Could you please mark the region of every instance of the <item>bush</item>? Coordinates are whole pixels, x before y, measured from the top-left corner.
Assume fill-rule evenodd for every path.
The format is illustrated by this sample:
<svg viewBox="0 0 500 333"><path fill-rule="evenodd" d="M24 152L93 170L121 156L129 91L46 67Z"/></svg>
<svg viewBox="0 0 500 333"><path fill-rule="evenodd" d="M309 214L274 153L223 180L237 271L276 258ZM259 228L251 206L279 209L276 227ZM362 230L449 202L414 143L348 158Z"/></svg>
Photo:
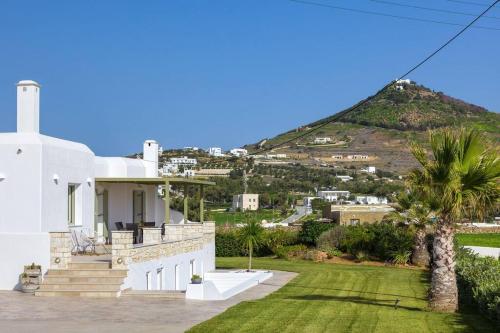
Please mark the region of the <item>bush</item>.
<svg viewBox="0 0 500 333"><path fill-rule="evenodd" d="M456 267L457 283L459 290L459 298L461 303L472 305L479 308L480 311L488 317L500 324L500 261L491 257L482 258L475 254L470 250L460 248L457 252L457 263Z"/></svg>
<svg viewBox="0 0 500 333"><path fill-rule="evenodd" d="M319 250L325 252L327 255L328 259L330 259L334 257L338 257L342 255L342 252L336 248L334 247L324 246L322 247L318 247Z"/></svg>
<svg viewBox="0 0 500 333"><path fill-rule="evenodd" d="M299 242L310 245L316 245L317 240L322 233L334 227L336 225L329 223L324 223L313 221L307 221L302 224L302 228L299 234Z"/></svg>
<svg viewBox="0 0 500 333"><path fill-rule="evenodd" d="M293 257L303 257L304 253L308 250L306 246L302 244L298 244L298 245L287 246L283 246L276 249L276 253L275 253L278 258L285 259L289 259Z"/></svg>
<svg viewBox="0 0 500 333"><path fill-rule="evenodd" d="M276 250L281 247L297 244L298 242L298 233L297 231L280 228L273 229L268 229L264 231L263 240L263 244L254 250L254 256L266 256L272 254L276 254ZM216 229L215 241L216 253L216 257L230 257L243 256L247 255L242 242L239 240L238 233L239 228L221 228Z"/></svg>
<svg viewBox="0 0 500 333"><path fill-rule="evenodd" d="M217 228L215 235L215 251L217 257L234 257L243 255L243 245L238 236L236 229L227 229Z"/></svg>
<svg viewBox="0 0 500 333"><path fill-rule="evenodd" d="M326 248L331 247L336 248L340 248L340 247L345 239L346 235L346 227L337 225L331 229L324 232L318 237L317 244L318 248Z"/></svg>
<svg viewBox="0 0 500 333"><path fill-rule="evenodd" d="M400 251L396 251L393 253L393 257L392 262L396 265L406 265L410 260L411 255L411 251L407 251L401 250Z"/></svg>
<svg viewBox="0 0 500 333"><path fill-rule="evenodd" d="M327 254L325 252L313 249L305 252L304 257L305 260L309 260L317 262L321 262L325 260L327 258Z"/></svg>

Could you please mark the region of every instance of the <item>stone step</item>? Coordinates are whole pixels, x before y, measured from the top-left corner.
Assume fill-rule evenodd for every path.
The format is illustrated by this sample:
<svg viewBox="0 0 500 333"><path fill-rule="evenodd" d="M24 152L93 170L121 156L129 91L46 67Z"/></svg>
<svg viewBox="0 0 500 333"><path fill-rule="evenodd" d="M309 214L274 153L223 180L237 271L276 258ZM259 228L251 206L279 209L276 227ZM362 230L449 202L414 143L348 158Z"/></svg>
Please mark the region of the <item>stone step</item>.
<svg viewBox="0 0 500 333"><path fill-rule="evenodd" d="M35 296L48 297L70 296L73 297L95 297L99 298L112 297L119 297L122 291L110 290L91 291L85 290L38 290L35 292Z"/></svg>
<svg viewBox="0 0 500 333"><path fill-rule="evenodd" d="M72 262L70 263L69 264L69 269L110 269L111 267L111 263L109 262Z"/></svg>
<svg viewBox="0 0 500 333"><path fill-rule="evenodd" d="M76 283L74 284L83 283L108 283L112 284L117 283L122 284L124 277L120 276L85 276L63 275L46 275L44 278L44 283L48 283L52 284L57 283Z"/></svg>
<svg viewBox="0 0 500 333"><path fill-rule="evenodd" d="M156 298L177 299L185 299L185 291L167 290L125 290L121 292L121 297L147 297Z"/></svg>
<svg viewBox="0 0 500 333"><path fill-rule="evenodd" d="M120 289L121 283L43 283L38 290L43 291L70 291L74 290L97 291L119 291Z"/></svg>
<svg viewBox="0 0 500 333"><path fill-rule="evenodd" d="M69 276L69 275L74 276L106 276L123 277L127 277L127 270L121 269L49 269L47 273L48 276L62 275Z"/></svg>

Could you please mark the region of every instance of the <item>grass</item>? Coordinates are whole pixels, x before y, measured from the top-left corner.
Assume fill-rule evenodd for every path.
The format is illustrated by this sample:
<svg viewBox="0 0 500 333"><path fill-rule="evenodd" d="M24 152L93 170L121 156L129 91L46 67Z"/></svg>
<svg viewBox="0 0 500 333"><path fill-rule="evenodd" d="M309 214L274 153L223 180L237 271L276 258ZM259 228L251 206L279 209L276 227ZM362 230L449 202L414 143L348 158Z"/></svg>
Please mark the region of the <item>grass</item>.
<svg viewBox="0 0 500 333"><path fill-rule="evenodd" d="M219 225L227 223L241 223L245 222L246 214L259 221L266 220L269 222L275 219L281 219L280 212L278 209L274 210L268 209L261 209L257 211L237 212L215 211L210 211L209 219L216 222Z"/></svg>
<svg viewBox="0 0 500 333"><path fill-rule="evenodd" d="M457 234L456 237L460 245L469 246L495 247L500 248L500 233L491 233L487 234Z"/></svg>
<svg viewBox="0 0 500 333"><path fill-rule="evenodd" d="M290 261L267 258L256 258L253 265L257 268L299 272L298 276L282 288L262 299L243 302L230 308L221 314L192 328L189 332L308 332L385 332L409 333L414 332L493 332L494 328L488 321L474 313L464 313L450 314L430 312L427 308L426 293L428 286L428 275L427 271L386 267L375 267L351 265L340 265L302 261ZM217 266L221 268L245 267L247 258L217 258ZM394 308L396 298L400 300L398 309Z"/></svg>

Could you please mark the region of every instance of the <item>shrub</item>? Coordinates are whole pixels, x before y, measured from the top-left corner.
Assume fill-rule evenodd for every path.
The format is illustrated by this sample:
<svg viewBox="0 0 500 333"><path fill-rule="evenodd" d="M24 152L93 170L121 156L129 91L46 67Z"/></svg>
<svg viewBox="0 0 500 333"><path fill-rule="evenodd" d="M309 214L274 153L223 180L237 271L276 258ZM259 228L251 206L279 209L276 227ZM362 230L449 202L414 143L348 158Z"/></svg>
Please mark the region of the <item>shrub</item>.
<svg viewBox="0 0 500 333"><path fill-rule="evenodd" d="M328 259L330 259L334 257L338 257L342 255L342 252L336 248L334 247L324 246L322 247L318 247L319 250L325 252L327 255Z"/></svg>
<svg viewBox="0 0 500 333"><path fill-rule="evenodd" d="M460 248L457 252L457 262L456 271L460 302L464 304L469 304L479 308L481 312L494 321L500 324L500 261L491 257L482 258L475 254L470 250Z"/></svg>
<svg viewBox="0 0 500 333"><path fill-rule="evenodd" d="M370 229L363 225L359 225L357 226L352 226L348 227L346 233L345 238L341 245L341 249L343 249L349 253L356 256L360 252L365 253L370 251L373 246L373 234Z"/></svg>
<svg viewBox="0 0 500 333"><path fill-rule="evenodd" d="M392 262L396 265L406 265L410 260L411 255L411 251L400 250L394 252Z"/></svg>
<svg viewBox="0 0 500 333"><path fill-rule="evenodd" d="M357 251L355 255L356 260L354 261L358 262L362 262L365 261L369 259L369 257L366 252L362 251Z"/></svg>
<svg viewBox="0 0 500 333"><path fill-rule="evenodd" d="M315 261L316 262L320 262L324 261L327 257L327 255L325 252L313 249L305 252L304 259L309 260Z"/></svg>
<svg viewBox="0 0 500 333"><path fill-rule="evenodd" d="M337 225L331 229L324 232L318 237L317 242L317 246L320 248L328 248L326 247L340 248L340 247L345 239L346 235L346 227Z"/></svg>
<svg viewBox="0 0 500 333"><path fill-rule="evenodd" d="M276 228L271 230L266 230L264 237L264 243L271 252L275 254L277 249L284 246L294 245L298 243L298 231L294 230L282 228Z"/></svg>
<svg viewBox="0 0 500 333"><path fill-rule="evenodd" d="M299 234L299 242L310 245L316 245L317 240L322 233L334 227L334 224L328 223L324 223L313 221L307 221L302 224L302 228Z"/></svg>
<svg viewBox="0 0 500 333"><path fill-rule="evenodd" d="M238 236L236 229L227 229L217 228L215 236L215 251L217 257L234 257L243 255L243 245Z"/></svg>
<svg viewBox="0 0 500 333"><path fill-rule="evenodd" d="M302 244L298 244L298 245L287 246L283 246L276 249L276 253L275 253L278 258L284 259L288 259L294 257L303 257L304 253L308 250L306 246Z"/></svg>

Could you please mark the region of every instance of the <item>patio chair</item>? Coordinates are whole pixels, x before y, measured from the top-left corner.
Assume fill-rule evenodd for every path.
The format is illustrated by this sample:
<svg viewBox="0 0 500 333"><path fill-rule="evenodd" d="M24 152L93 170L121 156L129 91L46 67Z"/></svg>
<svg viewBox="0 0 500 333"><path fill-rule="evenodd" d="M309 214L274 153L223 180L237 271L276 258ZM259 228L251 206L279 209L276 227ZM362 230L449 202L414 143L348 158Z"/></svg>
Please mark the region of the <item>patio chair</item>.
<svg viewBox="0 0 500 333"><path fill-rule="evenodd" d="M123 222L115 222L115 224L116 230L120 231L125 229L124 228Z"/></svg>
<svg viewBox="0 0 500 333"><path fill-rule="evenodd" d="M161 236L162 240L164 239L165 235L165 223L162 223L161 228Z"/></svg>
<svg viewBox="0 0 500 333"><path fill-rule="evenodd" d="M156 223L154 222L144 222L144 227L155 227Z"/></svg>
<svg viewBox="0 0 500 333"><path fill-rule="evenodd" d="M80 232L80 239L79 244L81 244L81 245L83 252L87 253L88 249L90 249L90 253L96 253L96 243L94 239L90 238L90 237L87 230L83 228L82 228Z"/></svg>
<svg viewBox="0 0 500 333"><path fill-rule="evenodd" d="M80 246L78 241L78 237L75 230L71 230L71 238L73 246L71 250L71 254L77 254L81 252L82 250Z"/></svg>
<svg viewBox="0 0 500 333"><path fill-rule="evenodd" d="M133 231L133 243L136 244L139 242L139 233L138 224L134 223L126 223L126 230Z"/></svg>

